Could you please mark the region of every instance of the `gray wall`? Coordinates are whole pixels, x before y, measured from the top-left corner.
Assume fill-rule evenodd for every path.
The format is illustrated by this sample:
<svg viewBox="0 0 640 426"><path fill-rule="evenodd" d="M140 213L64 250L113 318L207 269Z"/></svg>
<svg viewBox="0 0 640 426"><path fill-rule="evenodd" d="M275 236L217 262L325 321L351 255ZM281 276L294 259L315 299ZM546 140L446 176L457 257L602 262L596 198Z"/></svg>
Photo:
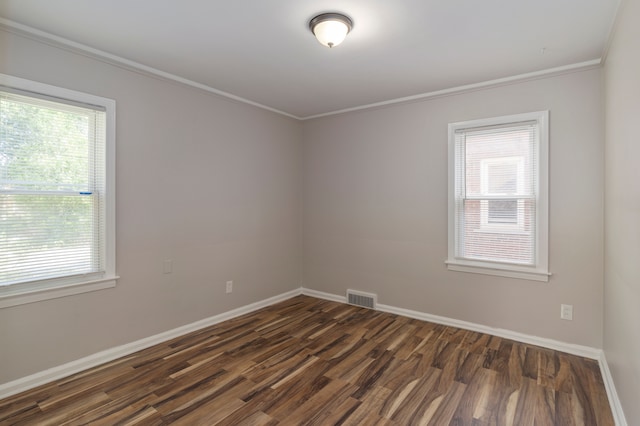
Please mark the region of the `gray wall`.
<svg viewBox="0 0 640 426"><path fill-rule="evenodd" d="M638 135L638 121L640 117L640 53L638 49L640 38L640 2L629 0L618 13L619 21L605 65L606 114L605 177L605 236L604 350L629 425L640 424L640 323L640 233L640 141Z"/></svg>
<svg viewBox="0 0 640 426"><path fill-rule="evenodd" d="M401 105L322 118L304 123L303 237L304 251L303 286L343 296L347 288L377 293L381 303L582 345L602 348L603 246L603 145L604 132L600 68L575 73ZM444 263L447 256L447 123L452 122L542 110L550 109L550 269L553 275L548 283L448 271ZM574 304L574 321L560 320L561 303Z"/></svg>
<svg viewBox="0 0 640 426"><path fill-rule="evenodd" d="M113 66L93 59L0 31L0 73L7 74L115 99L117 104L117 272L121 277L116 288L0 310L0 384L109 348L149 336L294 289L299 287L300 249L300 183L299 168L301 123L263 110ZM162 274L162 261L173 258L173 274ZM234 280L234 293L226 295L224 289L226 280Z"/></svg>
<svg viewBox="0 0 640 426"><path fill-rule="evenodd" d="M601 71L597 69L390 107L318 119L301 123L246 105L144 75L8 33L0 32L0 72L111 98L117 100L117 237L118 287L112 289L0 310L0 384L23 376L291 290L301 285L342 296L347 288L376 292L381 303L593 347L602 347L603 217L603 124ZM447 271L444 262L447 252L447 123L545 109L551 110L550 268L554 274L549 283L544 283ZM559 320L560 303L574 304L574 322ZM162 275L162 260L174 259L174 273ZM234 294L224 295L224 281L234 279Z"/></svg>

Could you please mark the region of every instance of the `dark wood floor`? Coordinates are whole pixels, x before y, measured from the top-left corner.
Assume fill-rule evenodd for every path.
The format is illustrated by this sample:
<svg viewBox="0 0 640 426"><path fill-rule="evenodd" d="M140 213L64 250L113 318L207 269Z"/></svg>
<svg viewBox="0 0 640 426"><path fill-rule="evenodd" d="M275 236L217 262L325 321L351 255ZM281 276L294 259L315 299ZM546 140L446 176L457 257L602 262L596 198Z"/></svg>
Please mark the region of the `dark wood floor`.
<svg viewBox="0 0 640 426"><path fill-rule="evenodd" d="M0 425L159 424L211 425L335 425L614 425L598 365L595 361L501 338L313 298L300 296L267 308L161 344L76 375L0 401Z"/></svg>

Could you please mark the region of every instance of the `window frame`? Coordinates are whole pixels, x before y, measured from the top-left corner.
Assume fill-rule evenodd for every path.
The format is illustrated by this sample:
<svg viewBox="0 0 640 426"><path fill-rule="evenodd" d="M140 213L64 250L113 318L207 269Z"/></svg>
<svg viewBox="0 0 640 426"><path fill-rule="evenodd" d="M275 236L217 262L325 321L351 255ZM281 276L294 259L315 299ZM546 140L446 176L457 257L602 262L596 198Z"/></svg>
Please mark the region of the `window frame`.
<svg viewBox="0 0 640 426"><path fill-rule="evenodd" d="M115 287L118 277L116 273L115 184L115 110L116 104L114 100L102 97L4 74L0 74L0 85L10 90L15 89L20 91L33 93L35 97L42 95L52 98L57 98L64 102L78 103L98 106L104 108L106 113L105 168L105 211L104 272L98 275L94 274L54 278L0 286L0 308L4 308L19 305Z"/></svg>
<svg viewBox="0 0 640 426"><path fill-rule="evenodd" d="M466 272L537 281L548 282L550 274L548 269L549 195L549 110L449 123L448 128L448 257L445 262L449 271ZM456 146L456 131L494 126L505 126L530 121L536 121L538 128L537 159L534 172L537 177L537 184L535 188L535 219L536 223L534 240L535 248L535 263L531 265L521 265L511 263L463 258L456 256L456 231L457 195L458 191L456 175L456 166L458 162ZM517 229L502 229L492 224L484 229L480 229L476 232L524 232Z"/></svg>

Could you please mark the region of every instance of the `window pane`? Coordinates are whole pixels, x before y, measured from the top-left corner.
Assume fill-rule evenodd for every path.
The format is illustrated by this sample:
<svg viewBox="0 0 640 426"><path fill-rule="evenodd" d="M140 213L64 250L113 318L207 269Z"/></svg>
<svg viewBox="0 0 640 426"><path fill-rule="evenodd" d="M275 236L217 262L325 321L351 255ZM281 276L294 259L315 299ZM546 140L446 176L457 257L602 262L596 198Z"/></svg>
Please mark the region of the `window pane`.
<svg viewBox="0 0 640 426"><path fill-rule="evenodd" d="M548 281L548 177L549 111L534 112L460 122L449 124L449 202L448 257L446 262L449 270L544 281Z"/></svg>
<svg viewBox="0 0 640 426"><path fill-rule="evenodd" d="M457 235L458 241L457 256L461 258L531 265L535 263L535 204L534 197L527 197L533 193L535 157L534 159L535 127L529 124L517 124L513 126L504 126L472 129L461 132L457 140L464 160L459 162L459 173L464 174L464 185L465 191L461 192L462 203L457 213Z"/></svg>
<svg viewBox="0 0 640 426"><path fill-rule="evenodd" d="M99 248L98 241L93 231L93 212L97 196L41 195L28 195L2 194L0 198L0 272L0 284L10 284L16 282L87 273L97 272L100 267L98 252Z"/></svg>
<svg viewBox="0 0 640 426"><path fill-rule="evenodd" d="M465 225L457 231L462 237L459 248L459 256L467 259L496 261L520 264L532 264L534 260L534 240L532 236L535 223L535 205L533 200L528 199L505 202L501 200L464 200L460 223ZM495 211L496 217L494 222L489 222L493 227L486 227L481 220L483 216L491 217L492 213L489 207L493 201L504 204ZM514 228L513 220L514 212L517 220L518 215L522 216L523 228ZM514 203L516 207L515 213L513 209Z"/></svg>
<svg viewBox="0 0 640 426"><path fill-rule="evenodd" d="M508 224L517 224L518 217L517 204L517 200L488 200L488 210L487 215L488 219L488 223L499 224L503 223Z"/></svg>
<svg viewBox="0 0 640 426"><path fill-rule="evenodd" d="M98 273L104 270L104 182L105 120L106 112L11 92L0 92L0 286L53 278L62 278L82 274Z"/></svg>
<svg viewBox="0 0 640 426"><path fill-rule="evenodd" d="M519 126L515 128L501 128L489 130L476 130L464 133L459 137L460 143L464 144L464 156L460 165L464 167L465 181L465 191L467 195L476 196L491 194L496 195L533 194L534 177L531 173L532 168L535 164L535 159L532 154L532 143L534 132L531 126Z"/></svg>
<svg viewBox="0 0 640 426"><path fill-rule="evenodd" d="M499 161L493 161L488 164L487 183L487 194L514 194L517 192L518 174L518 167L515 162Z"/></svg>
<svg viewBox="0 0 640 426"><path fill-rule="evenodd" d="M89 186L89 163L90 118L88 113L77 108L61 105L62 110L51 107L49 102L36 99L30 103L28 98L14 95L10 97L4 96L0 98L0 180L3 189L54 190L69 191L86 191Z"/></svg>

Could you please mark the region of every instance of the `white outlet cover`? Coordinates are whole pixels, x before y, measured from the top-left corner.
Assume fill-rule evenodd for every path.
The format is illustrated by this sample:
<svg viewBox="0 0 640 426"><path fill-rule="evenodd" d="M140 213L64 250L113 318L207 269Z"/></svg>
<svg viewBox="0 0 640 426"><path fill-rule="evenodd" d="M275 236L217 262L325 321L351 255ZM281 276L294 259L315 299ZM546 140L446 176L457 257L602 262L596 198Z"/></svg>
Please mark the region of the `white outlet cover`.
<svg viewBox="0 0 640 426"><path fill-rule="evenodd" d="M562 304L561 307L561 319L568 320L573 320L573 306L571 305Z"/></svg>

